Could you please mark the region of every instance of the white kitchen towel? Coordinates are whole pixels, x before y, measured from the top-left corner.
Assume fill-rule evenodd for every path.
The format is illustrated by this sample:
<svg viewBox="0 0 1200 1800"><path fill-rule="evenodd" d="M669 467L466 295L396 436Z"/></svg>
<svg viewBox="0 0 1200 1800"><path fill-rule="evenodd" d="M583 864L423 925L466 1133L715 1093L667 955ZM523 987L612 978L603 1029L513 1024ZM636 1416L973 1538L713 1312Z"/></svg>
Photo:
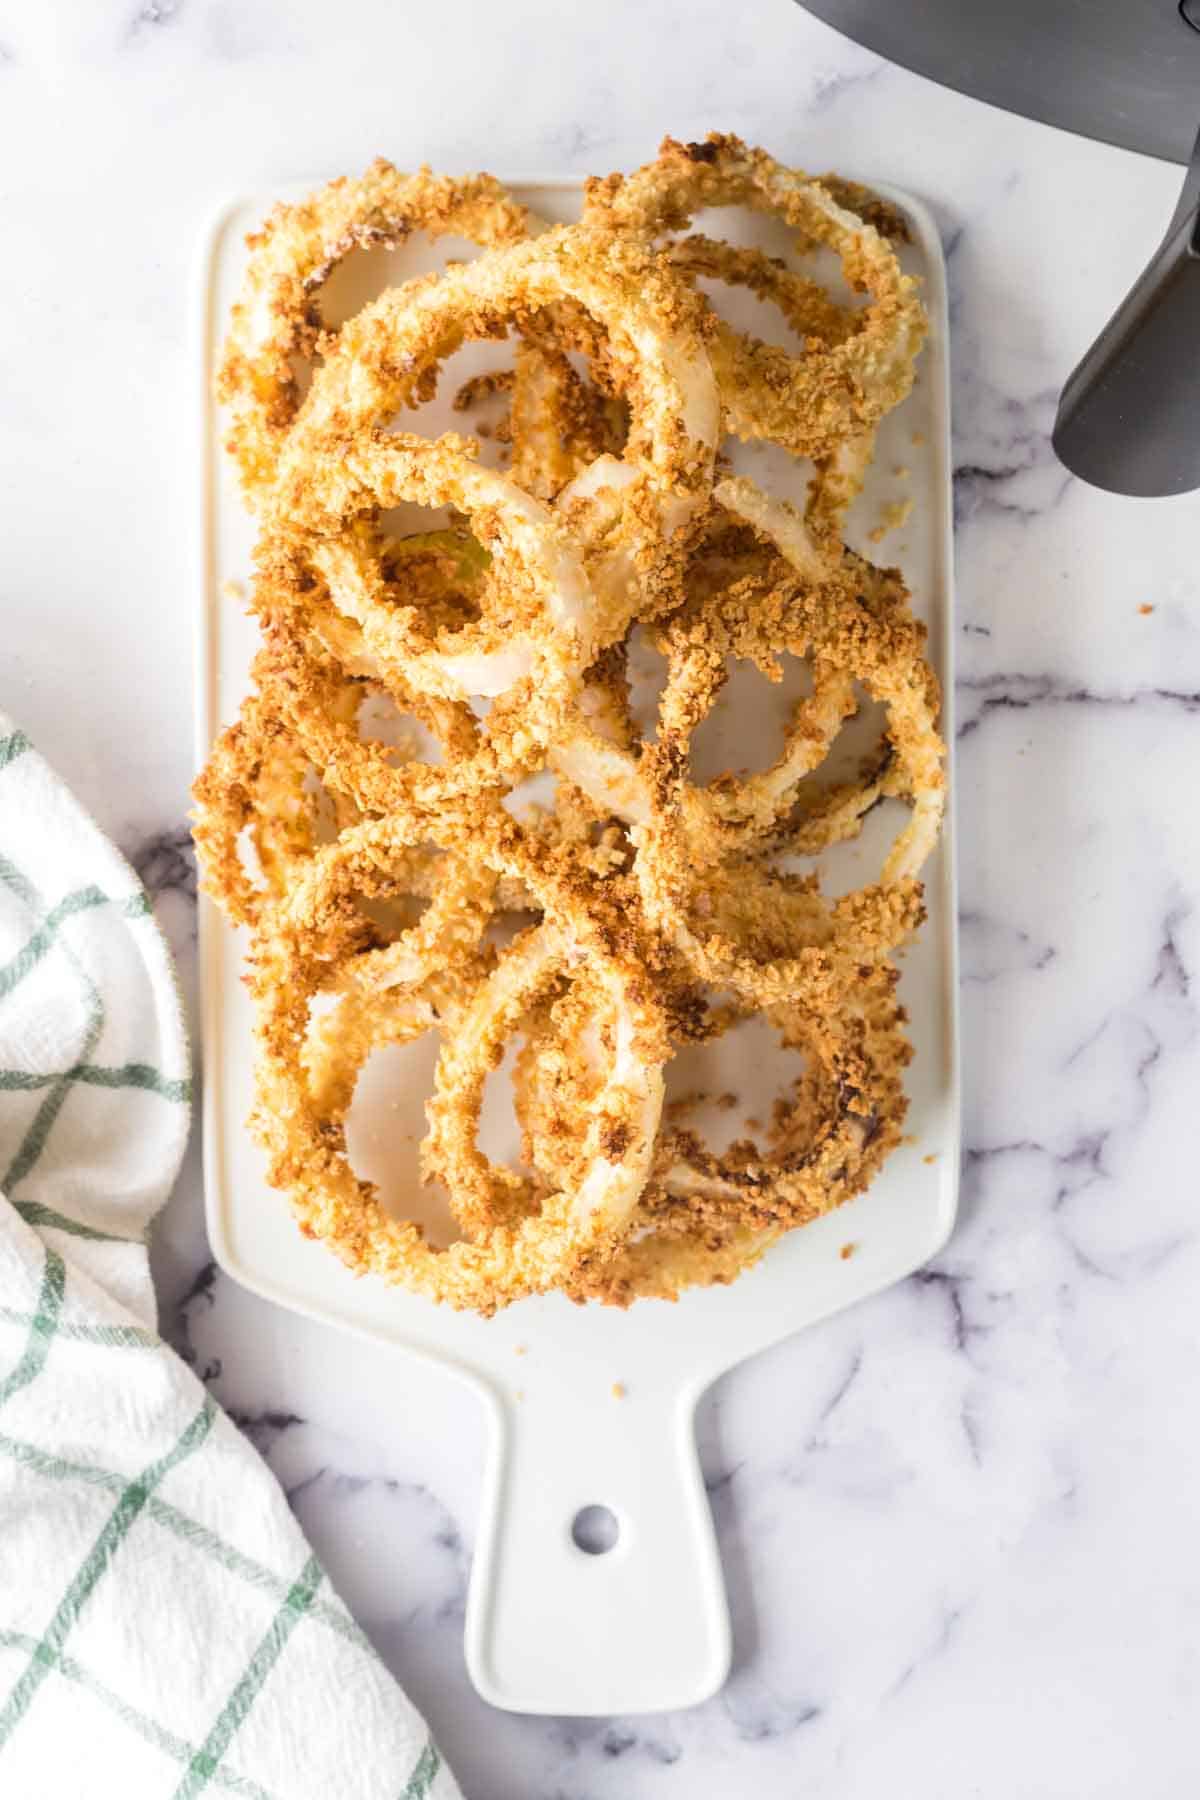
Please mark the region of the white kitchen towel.
<svg viewBox="0 0 1200 1800"><path fill-rule="evenodd" d="M459 1792L419 1717L377 1659L310 1552L271 1473L157 1333L145 1235L178 1170L191 1110L186 1039L169 955L136 877L14 726L0 714L0 1795L16 1800L176 1800L227 1793L262 1800L452 1800Z"/></svg>

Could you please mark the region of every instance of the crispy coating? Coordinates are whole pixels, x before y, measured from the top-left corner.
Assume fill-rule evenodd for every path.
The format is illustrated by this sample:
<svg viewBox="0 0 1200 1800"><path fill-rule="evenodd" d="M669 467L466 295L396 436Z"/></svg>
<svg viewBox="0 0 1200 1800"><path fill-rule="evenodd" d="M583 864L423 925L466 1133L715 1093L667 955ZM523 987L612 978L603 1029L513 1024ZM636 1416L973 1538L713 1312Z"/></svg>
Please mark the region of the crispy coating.
<svg viewBox="0 0 1200 1800"><path fill-rule="evenodd" d="M653 566L661 549L652 533L681 518L709 492L718 420L717 398L706 347L708 311L671 274L664 262L634 239L568 226L386 292L345 325L331 343L284 445L272 508L277 517L317 533L327 533L376 504L361 468L346 452L385 420L432 393L442 362L465 342L501 336L559 302L574 301L605 330L608 360L621 369L633 410L628 453L635 466L646 531L637 551Z"/></svg>
<svg viewBox="0 0 1200 1800"><path fill-rule="evenodd" d="M505 820L482 812L471 820L471 841L483 866L525 879L547 910L542 922L515 940L490 970L459 961L456 999L443 978L452 958L437 935L405 957L403 989L373 1016L385 1042L404 1041L430 1025L447 1026L439 1068L432 1149L436 1169L460 1159L476 1176L477 1195L494 1202L498 1183L508 1217L499 1224L456 1197L477 1234L438 1251L426 1241L419 1225L386 1214L373 1189L354 1174L345 1151L344 1110L352 1089L349 1081L311 1079L305 1050L312 1038L312 995L330 991L331 970L364 945L362 910L349 903L364 860L382 872L417 841L421 827L393 816L357 828L320 853L286 910L276 917L269 943L258 937L251 984L258 1014L258 1100L251 1126L268 1155L271 1180L288 1192L302 1231L325 1242L351 1266L457 1306L485 1312L553 1286L569 1289L574 1270L585 1255L604 1256L620 1238L648 1179L662 1106L662 1073L669 1046L661 1004L641 962L610 948L596 920L570 905L572 884L531 856ZM504 1037L561 972L577 970L613 1012L613 1038L606 1073L587 1125L582 1179L539 1196L536 1210L522 1209L509 1181L486 1166L470 1131L485 1075L498 1059ZM362 1030L348 1026L338 1050L352 1067L380 1037ZM451 909L445 927L462 932L462 913ZM465 1111L452 1105L459 1088L468 1096Z"/></svg>
<svg viewBox="0 0 1200 1800"><path fill-rule="evenodd" d="M488 174L458 179L434 175L426 168L408 177L380 157L359 180L337 179L298 204L277 206L258 232L247 239L250 256L241 296L234 307L216 383L218 397L232 412L228 443L249 502L257 509L274 481L278 459L301 400L294 360L312 360L327 332L316 298L335 268L355 249L398 248L417 230L435 239L452 234L487 247L521 240L536 222Z"/></svg>
<svg viewBox="0 0 1200 1800"><path fill-rule="evenodd" d="M818 586L813 596L822 653L831 654L860 681L869 694L886 705L892 757L888 793L907 793L912 799L912 817L889 853L881 878L887 886L917 876L937 840L945 801L944 745L936 727L941 695L937 679L925 656L926 629L912 617L907 589L897 569L880 569L847 551L843 556L837 578L842 591L841 604L831 611L829 586ZM724 480L717 488L718 498L773 544L802 576L809 564L811 538L803 520L789 504L769 497L745 478Z"/></svg>
<svg viewBox="0 0 1200 1800"><path fill-rule="evenodd" d="M701 143L684 144L665 138L656 161L627 176L615 175L588 183L585 221L639 234L652 243L688 227L698 211L739 205L777 215L798 232L799 247L824 246L837 252L851 289L869 294L869 303L853 315L854 328L834 341L817 339L801 357L741 334L717 320L709 344L729 430L744 438L767 437L800 454L827 457L848 434L871 424L902 399L911 385L913 362L923 339L926 324L913 279L902 274L890 242L876 227L850 211L821 183L779 164L763 150L749 148L736 137L714 133Z"/></svg>
<svg viewBox="0 0 1200 1800"><path fill-rule="evenodd" d="M257 1015L254 1132L301 1228L356 1271L484 1315L537 1292L620 1306L734 1279L782 1236L863 1191L901 1138L909 1053L892 957L924 916L919 871L935 840L945 796L936 684L902 578L845 550L841 523L871 461L877 421L907 393L925 325L914 285L895 260L905 221L882 200L832 175L815 181L728 136L663 145L654 164L590 184L580 225L543 229L489 177L401 176L385 162L274 213L256 237L217 380L240 478L261 523L251 604L263 636L250 694L195 785L194 829L206 888L251 935L247 976ZM444 1188L462 1236L443 1250L390 1211L350 1164L345 1123L371 1053L431 1033L439 1045L421 1174ZM673 1056L761 1011L798 1071L770 1120L717 1152L681 1104L664 1112L664 1073ZM777 681L783 656L803 660L811 679L772 767L699 785L690 772L691 742L739 659ZM334 332L318 314L318 289L352 248L399 244L415 231L469 238L483 254L385 292ZM395 430L396 416L430 398L445 360L466 341L512 337L513 362L460 388L459 411L482 407L508 453L505 471L483 468L472 439ZM834 901L824 890L820 860L885 795L906 802L909 814L875 879ZM816 465L803 514L722 469L724 432L772 441ZM798 265L688 231L697 212L734 205L779 215L795 235ZM801 353L760 342L718 320L697 283L731 282L770 302L805 343ZM497 1165L477 1141L485 1084L511 1047L523 1166ZM852 779L828 780L822 769L861 691L884 708L883 736ZM628 667L635 626L664 656L666 675L651 730L635 725ZM401 501L449 510L449 527L396 539L386 517ZM862 306L834 299L804 257L832 249ZM811 875L786 873L776 858L800 852L818 859ZM296 360L316 365L303 395ZM527 777L553 783L526 799Z"/></svg>
<svg viewBox="0 0 1200 1800"><path fill-rule="evenodd" d="M318 843L320 795L308 781L310 767L286 719L274 710L260 683L266 675L269 658L260 653L255 670L256 685L244 703L238 719L221 733L193 790L192 832L204 886L236 924L256 926L265 905L285 898L297 869L312 856ZM360 696L355 684L347 680L330 699L331 708L347 727L355 717ZM241 852L242 833L249 831L260 874L257 882Z"/></svg>
<svg viewBox="0 0 1200 1800"><path fill-rule="evenodd" d="M895 970L886 967L864 972L856 992L834 1011L823 1014L796 1007L774 1009L770 1015L784 1045L806 1059L803 1071L777 1108L762 1141L747 1136L715 1155L692 1129L668 1125L660 1132L655 1169L642 1196L635 1225L620 1250L606 1259L591 1259L579 1277L573 1297L626 1305L639 1295L674 1300L687 1285L729 1283L784 1233L826 1214L866 1188L900 1140L907 1107L902 1075L912 1052L903 1031L904 1017L894 998Z"/></svg>
<svg viewBox="0 0 1200 1800"><path fill-rule="evenodd" d="M803 781L825 756L842 724L855 710L852 675L821 641L821 655L810 659L814 692L795 707L784 751L772 767L745 779L727 776L705 788L695 787L685 776L691 736L707 716L726 681L731 659L750 661L772 682L781 679L780 655L808 658L812 634L806 613L805 586L838 580L845 553L837 539L809 540L806 564L800 571L772 545L740 528L735 514L717 504L684 570L685 602L658 628L653 640L666 662L666 678L658 709L657 743L680 772L675 803L686 812L688 834L697 845L709 838L722 854L771 829L794 800ZM552 760L594 798L629 823L645 823L655 815L648 763L637 746L618 742L605 719L583 716L572 736L559 742Z"/></svg>
<svg viewBox="0 0 1200 1800"><path fill-rule="evenodd" d="M551 501L600 456L620 456L628 437L629 412L619 395L610 394L583 377L570 362L566 352L545 332L518 343L513 370L510 433L512 448L510 472L514 481L535 497Z"/></svg>

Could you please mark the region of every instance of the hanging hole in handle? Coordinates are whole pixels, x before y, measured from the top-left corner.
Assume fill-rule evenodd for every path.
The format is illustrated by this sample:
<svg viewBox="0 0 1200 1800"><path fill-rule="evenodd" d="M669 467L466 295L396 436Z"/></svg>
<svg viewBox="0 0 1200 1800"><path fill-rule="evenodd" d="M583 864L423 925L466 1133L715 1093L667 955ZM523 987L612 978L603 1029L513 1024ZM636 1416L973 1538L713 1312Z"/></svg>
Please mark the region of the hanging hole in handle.
<svg viewBox="0 0 1200 1800"><path fill-rule="evenodd" d="M591 1556L606 1554L616 1546L620 1536L620 1524L614 1512L606 1506L598 1504L583 1506L571 1522L571 1538L578 1549Z"/></svg>

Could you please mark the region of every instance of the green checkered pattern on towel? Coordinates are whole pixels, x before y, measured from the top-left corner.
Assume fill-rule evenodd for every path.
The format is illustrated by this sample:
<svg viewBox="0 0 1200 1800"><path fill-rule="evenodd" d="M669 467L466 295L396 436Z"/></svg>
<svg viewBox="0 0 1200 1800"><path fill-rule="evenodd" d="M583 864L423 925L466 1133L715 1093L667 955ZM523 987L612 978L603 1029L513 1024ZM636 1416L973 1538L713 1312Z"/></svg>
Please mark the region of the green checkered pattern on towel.
<svg viewBox="0 0 1200 1800"><path fill-rule="evenodd" d="M145 1235L176 1174L187 1131L191 1094L185 1033L169 956L137 879L15 728L0 718L0 1518L0 1793L36 1800L119 1792L125 1800L191 1800L211 1792L278 1800L451 1800L458 1792L427 1731L325 1579L270 1473L156 1331Z"/></svg>

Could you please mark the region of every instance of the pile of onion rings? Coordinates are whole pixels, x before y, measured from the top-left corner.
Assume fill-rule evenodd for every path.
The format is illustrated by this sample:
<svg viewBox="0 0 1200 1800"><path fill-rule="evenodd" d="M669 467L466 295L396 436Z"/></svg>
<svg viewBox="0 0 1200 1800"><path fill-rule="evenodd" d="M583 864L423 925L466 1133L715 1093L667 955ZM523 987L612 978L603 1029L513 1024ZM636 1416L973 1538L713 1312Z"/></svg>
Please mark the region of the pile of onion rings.
<svg viewBox="0 0 1200 1800"><path fill-rule="evenodd" d="M402 175L385 162L273 212L255 236L216 382L238 477L259 527L251 605L263 633L249 695L195 785L194 831L206 889L250 936L247 980L257 1009L255 1134L305 1236L321 1240L353 1270L483 1315L538 1292L621 1305L734 1278L779 1237L864 1190L901 1137L908 1056L894 957L923 919L920 870L936 840L945 796L938 689L902 578L845 547L843 520L870 464L878 422L908 394L926 321L895 251L905 224L884 201L836 177L813 179L728 136L664 145L644 169L589 181L579 223L549 227L486 176ZM430 1033L439 1046L421 1172L445 1191L460 1237L441 1248L354 1171L345 1128L360 1073L373 1052ZM757 1017L796 1060L795 1079L766 1122L718 1148L665 1087L671 1061ZM780 754L766 770L700 781L692 744L738 662L778 682L785 658L806 672ZM336 328L321 313L321 290L352 250L403 245L414 234L463 240L478 253L386 290ZM832 891L824 861L884 798L908 810L880 865L849 893ZM460 434L422 435L420 412L462 346L508 341L507 361L459 387ZM731 439L770 444L811 465L803 511L730 471ZM494 1163L478 1143L485 1084L510 1049L521 1164ZM792 235L790 261L713 237L712 212L727 207L772 214ZM712 282L747 290L785 326L786 346L734 328L708 297ZM878 715L877 740L854 768L829 773L838 734L868 706ZM648 722L635 695L638 647L659 657L664 679ZM427 510L420 531L396 527L396 508ZM833 253L843 292L821 273Z"/></svg>

